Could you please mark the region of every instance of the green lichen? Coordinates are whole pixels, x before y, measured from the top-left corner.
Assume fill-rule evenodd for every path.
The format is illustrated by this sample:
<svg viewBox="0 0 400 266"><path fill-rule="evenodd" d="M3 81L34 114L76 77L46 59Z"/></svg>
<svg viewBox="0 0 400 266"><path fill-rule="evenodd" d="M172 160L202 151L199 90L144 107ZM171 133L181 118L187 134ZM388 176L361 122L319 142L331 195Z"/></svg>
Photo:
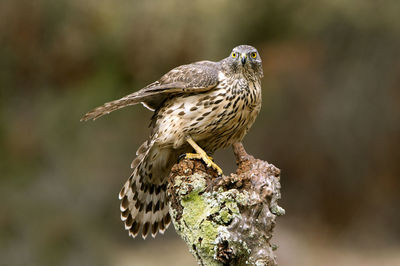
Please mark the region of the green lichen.
<svg viewBox="0 0 400 266"><path fill-rule="evenodd" d="M180 203L182 204L183 210L181 221L186 225L179 227L180 235L189 243L195 244L190 247L190 251L196 256L200 256L205 265L223 265L216 260L217 252L217 243L225 241L229 241L229 246L235 248L235 254L248 257L250 252L245 242L240 242L233 241L229 238L229 234L226 229L226 224L230 223L234 217L240 215L239 208L237 201L238 197L243 203L245 200L245 195L240 195L239 191L235 190L214 192L208 193L203 193L205 189L205 183L193 179L188 188L187 184L181 183L180 192L182 196Z"/></svg>
<svg viewBox="0 0 400 266"><path fill-rule="evenodd" d="M273 252L277 246L269 244L276 217L285 213L284 209L277 205L280 195L279 190L280 186L279 179L273 171L269 168L267 162L257 161L253 162L256 166L251 178L251 185L239 189L220 186L217 190L206 191L208 186L213 184L205 173L196 173L186 176L173 176L172 196L174 208L171 212L173 222L178 233L188 245L190 251L198 260L201 265L221 265L225 264L244 265L276 265L276 260ZM245 181L246 173L241 178Z"/></svg>
<svg viewBox="0 0 400 266"><path fill-rule="evenodd" d="M174 185L175 187L179 187L179 194L183 196L193 192L198 193L202 191L204 191L206 183L205 179L200 176L200 175L196 173L192 175L191 182L185 182L185 177L177 176L174 180Z"/></svg>
<svg viewBox="0 0 400 266"><path fill-rule="evenodd" d="M213 211L214 217L214 221L220 224L224 225L229 224L236 215L239 215L239 209L237 204L234 200L234 198L231 193L225 192L221 192L215 200L216 204L217 204L214 212ZM223 207L221 209L221 206L225 206Z"/></svg>
<svg viewBox="0 0 400 266"><path fill-rule="evenodd" d="M218 228L215 223L205 220L202 225L199 235L200 236L202 240L197 242L200 242L198 246L202 248L200 249L211 258L215 257L214 256L214 246L215 239L218 234ZM196 239L199 240L199 238Z"/></svg>
<svg viewBox="0 0 400 266"><path fill-rule="evenodd" d="M239 208L237 201L246 202L246 195L242 195L235 189L227 191L222 190L215 192L205 192L206 186L205 178L195 174L191 176L190 182L185 182L182 177L177 176L174 181L174 185L179 188L179 194L181 198L180 203L183 209L180 221L180 225L174 224L177 229L179 234L187 241L185 242L195 244L190 247L191 252L196 256L200 256L207 265L220 265L222 264L215 260L217 252L216 247L217 241L222 241L227 240L228 233L225 226L231 222L234 217L240 215ZM244 242L244 246L232 243L238 253L247 253L247 247ZM176 216L175 211L171 215Z"/></svg>
<svg viewBox="0 0 400 266"><path fill-rule="evenodd" d="M281 216L285 214L285 210L281 207L277 205L276 205L272 207L271 210L272 213L278 216Z"/></svg>
<svg viewBox="0 0 400 266"><path fill-rule="evenodd" d="M220 216L222 222L226 224L231 221L232 217L232 215L229 210L229 208L224 207L226 208L221 209L220 213L219 217Z"/></svg>
<svg viewBox="0 0 400 266"><path fill-rule="evenodd" d="M259 236L259 229L250 227L236 228L237 232L231 231L230 226L235 218L241 223L252 223L252 220L243 220L241 208L250 206L254 199L253 191L240 191L236 189L232 189L225 191L220 188L218 191L206 192L207 183L202 175L195 173L189 177L191 178L176 176L174 180L174 190L178 198L179 203L182 208L177 213L175 210L171 212L175 227L178 233L187 243L192 254L196 257L205 265L222 265L221 258L224 258L224 252L234 254L235 262L241 265L252 265L256 264L265 265L263 261L258 259L259 255L258 250L265 250L269 248L264 245L264 240L260 241L264 246L260 247L248 246L249 243L253 243ZM271 212L276 215L280 215L284 214L284 209L273 203ZM259 224L258 220L254 218L254 224ZM179 216L179 223L174 219ZM260 253L261 258L265 253ZM247 235L241 235L244 231ZM242 240L243 236L248 240ZM252 258L253 250L255 254ZM225 251L224 244L227 248Z"/></svg>
<svg viewBox="0 0 400 266"><path fill-rule="evenodd" d="M219 265L213 258L214 256L214 243L218 233L218 226L213 222L207 219L211 214L218 211L215 204L209 204L207 195L210 193L203 193L206 187L206 184L204 179L194 174L191 179L191 183L182 182L182 177L175 177L175 185L179 185L179 193L182 197L180 202L183 208L181 222L186 226L177 226L179 234L185 239L187 243L191 243L195 244L190 247L191 252L196 256L200 256L209 260L207 265Z"/></svg>

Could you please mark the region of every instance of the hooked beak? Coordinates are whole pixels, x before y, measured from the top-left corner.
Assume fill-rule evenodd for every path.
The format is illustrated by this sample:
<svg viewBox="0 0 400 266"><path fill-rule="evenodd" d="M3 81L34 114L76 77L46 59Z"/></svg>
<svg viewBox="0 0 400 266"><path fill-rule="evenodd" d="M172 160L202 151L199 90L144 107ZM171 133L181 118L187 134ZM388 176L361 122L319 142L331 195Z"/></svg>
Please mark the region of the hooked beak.
<svg viewBox="0 0 400 266"><path fill-rule="evenodd" d="M247 55L245 54L241 54L241 59L242 65L245 65L247 59Z"/></svg>

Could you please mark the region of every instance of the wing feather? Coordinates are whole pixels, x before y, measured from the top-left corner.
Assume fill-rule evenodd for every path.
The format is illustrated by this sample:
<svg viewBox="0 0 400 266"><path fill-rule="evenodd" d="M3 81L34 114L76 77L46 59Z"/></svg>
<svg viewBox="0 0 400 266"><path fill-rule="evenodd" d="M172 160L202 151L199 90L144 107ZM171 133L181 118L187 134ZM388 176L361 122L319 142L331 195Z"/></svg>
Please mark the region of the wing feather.
<svg viewBox="0 0 400 266"><path fill-rule="evenodd" d="M220 69L218 62L205 61L201 61L192 64L179 66L173 69L160 78L157 82L152 83L140 90L116 100L109 102L90 111L81 118L81 121L94 120L106 114L124 107L141 103L151 110L157 109L164 101L168 97L184 93L198 93L210 90L218 85L218 73Z"/></svg>

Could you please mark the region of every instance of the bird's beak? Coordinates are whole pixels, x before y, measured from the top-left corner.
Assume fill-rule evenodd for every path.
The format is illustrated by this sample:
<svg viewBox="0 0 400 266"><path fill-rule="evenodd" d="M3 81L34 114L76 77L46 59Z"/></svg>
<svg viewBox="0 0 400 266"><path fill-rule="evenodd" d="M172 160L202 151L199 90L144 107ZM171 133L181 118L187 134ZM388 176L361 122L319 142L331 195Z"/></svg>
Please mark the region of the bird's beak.
<svg viewBox="0 0 400 266"><path fill-rule="evenodd" d="M242 65L245 65L247 59L247 55L245 54L241 54L241 59Z"/></svg>

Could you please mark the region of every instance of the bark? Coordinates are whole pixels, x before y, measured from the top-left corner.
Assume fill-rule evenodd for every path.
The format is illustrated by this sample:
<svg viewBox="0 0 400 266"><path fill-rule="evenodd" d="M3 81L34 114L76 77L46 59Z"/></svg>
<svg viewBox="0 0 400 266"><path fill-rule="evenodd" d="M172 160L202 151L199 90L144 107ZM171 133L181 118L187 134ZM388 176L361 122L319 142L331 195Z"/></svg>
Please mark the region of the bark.
<svg viewBox="0 0 400 266"><path fill-rule="evenodd" d="M201 160L182 160L172 168L169 178L169 185L168 190L170 206L170 213L176 230L187 244L191 253L195 256L200 265L277 265L276 258L273 252L276 246L271 243L276 217L285 213L284 209L278 206L277 202L280 197L280 170L271 164L248 155L241 144L237 143L233 147L238 166L236 173L228 176L218 177L215 171L206 167Z"/></svg>

